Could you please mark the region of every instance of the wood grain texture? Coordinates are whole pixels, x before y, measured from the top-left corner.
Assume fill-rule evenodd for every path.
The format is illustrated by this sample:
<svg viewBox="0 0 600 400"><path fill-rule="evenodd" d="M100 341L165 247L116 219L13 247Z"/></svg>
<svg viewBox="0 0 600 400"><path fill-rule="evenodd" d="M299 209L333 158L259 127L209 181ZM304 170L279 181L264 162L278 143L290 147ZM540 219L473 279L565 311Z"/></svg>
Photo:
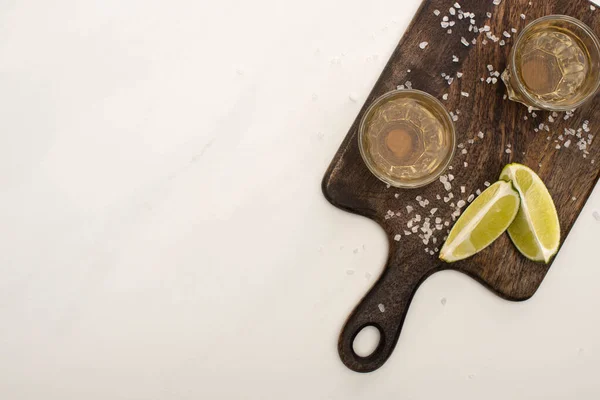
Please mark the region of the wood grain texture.
<svg viewBox="0 0 600 400"><path fill-rule="evenodd" d="M534 19L551 14L566 14L582 20L600 34L600 11L592 11L586 0L548 0L544 1L504 0L497 7L492 1L470 0L459 1L463 11L476 13L476 26L490 25L492 33L506 40L505 46L490 41L485 45L481 42L485 35L468 32L469 24L449 15L448 10L456 1L440 0L425 0L396 49L330 165L322 184L324 195L336 207L367 217L377 222L388 234L390 251L386 267L376 283L351 314L341 332L338 348L341 359L348 368L360 372L370 372L382 366L394 350L411 300L420 284L431 274L446 269L455 269L472 277L503 298L514 301L530 299L540 286L550 266L529 261L518 253L506 235L475 257L452 265L443 263L434 255L425 252L425 248L441 247L443 240L439 236L437 244L425 245L416 233L394 241L394 236L407 230L407 222L417 211L425 217L432 207L440 207L437 215L447 220L454 209L435 195L447 196L442 183L436 182L422 189L408 190L389 188L370 173L360 157L357 138L358 123L367 108L377 97L410 80L413 88L425 91L440 99L447 92L448 100L443 102L449 111L461 112L456 122L457 142L465 144L467 154L459 150L452 164L454 202L464 198L478 189L485 190L484 181L495 182L503 167L510 162L524 163L536 171L546 183L557 207L564 241L600 176L600 145L596 139L587 148L587 159L576 145L577 139L573 137L571 146L566 149L558 138L566 128L579 129L585 120L589 120L591 131L583 135L596 134L600 121L600 106L598 96L566 121L562 112L553 122L549 122L550 112L538 111L535 119L525 107L505 99L506 89L500 80L494 85L480 80L489 76L487 65L502 73L516 35L510 32L512 27L520 31ZM369 325L377 327L381 335L380 343L374 353L367 357L357 357L352 348L353 340L363 327ZM440 23L444 14L457 22L451 35L441 28ZM425 209L419 206L416 195L428 199L430 203ZM478 37L476 45L465 46L460 42L461 37L471 40ZM441 76L442 72L455 76L451 86ZM534 132L542 122L549 126L549 131ZM416 208L412 215L407 215L406 204ZM425 40L430 44L422 51L418 45ZM387 219L388 209L399 214ZM510 38L501 37L504 30L512 34ZM465 186L467 193L460 193L459 186ZM486 133L482 139L476 135L479 131ZM436 8L442 12L440 16L433 15ZM458 71L463 73L462 79L455 78ZM459 62L453 62L453 55L459 56ZM462 96L461 92L469 92L469 97ZM380 304L385 307L385 313L380 310Z"/></svg>

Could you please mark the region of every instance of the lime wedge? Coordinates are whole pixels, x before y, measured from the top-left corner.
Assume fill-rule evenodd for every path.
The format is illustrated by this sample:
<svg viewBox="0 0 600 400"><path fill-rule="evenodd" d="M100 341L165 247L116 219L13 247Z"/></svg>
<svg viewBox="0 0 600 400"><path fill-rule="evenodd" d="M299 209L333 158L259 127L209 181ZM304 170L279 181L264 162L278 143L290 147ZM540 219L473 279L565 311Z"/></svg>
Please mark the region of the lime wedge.
<svg viewBox="0 0 600 400"><path fill-rule="evenodd" d="M519 164L508 164L501 173L501 179L512 181L514 187L519 193L521 200L521 207L512 225L508 228L508 232L514 244L523 255L532 260L548 263L557 252L560 244L560 225L556 209L551 196L543 182L536 173L526 166Z"/></svg>
<svg viewBox="0 0 600 400"><path fill-rule="evenodd" d="M519 195L509 182L499 181L488 188L465 210L452 229L445 243L440 252L440 259L446 262L455 262L469 257L479 252L488 246L495 240L510 226L518 212L520 204Z"/></svg>

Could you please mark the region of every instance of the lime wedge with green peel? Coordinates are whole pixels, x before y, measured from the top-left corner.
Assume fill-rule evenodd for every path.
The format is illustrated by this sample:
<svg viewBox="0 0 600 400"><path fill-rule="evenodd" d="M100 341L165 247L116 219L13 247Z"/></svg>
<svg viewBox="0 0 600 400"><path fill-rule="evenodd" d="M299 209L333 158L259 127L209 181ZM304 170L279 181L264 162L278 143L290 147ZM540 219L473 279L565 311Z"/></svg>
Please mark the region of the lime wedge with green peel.
<svg viewBox="0 0 600 400"><path fill-rule="evenodd" d="M455 262L469 257L483 250L501 235L513 222L520 206L520 199L518 193L509 182L499 181L488 188L465 210L452 229L445 243L440 252L440 259L446 262Z"/></svg>
<svg viewBox="0 0 600 400"><path fill-rule="evenodd" d="M556 209L551 196L543 182L536 173L526 166L519 164L509 164L503 170L500 178L504 180L510 180L515 188L519 193L521 200L521 207L513 223L508 229L509 236L515 245L522 254L531 260L548 263L557 252L560 244L560 225Z"/></svg>

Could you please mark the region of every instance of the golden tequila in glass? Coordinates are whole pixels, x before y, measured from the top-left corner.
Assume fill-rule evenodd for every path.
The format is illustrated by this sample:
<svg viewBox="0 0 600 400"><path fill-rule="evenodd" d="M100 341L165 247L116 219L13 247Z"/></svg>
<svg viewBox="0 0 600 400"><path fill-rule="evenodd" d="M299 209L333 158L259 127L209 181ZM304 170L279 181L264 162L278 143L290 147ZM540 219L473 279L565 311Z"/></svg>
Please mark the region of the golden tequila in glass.
<svg viewBox="0 0 600 400"><path fill-rule="evenodd" d="M600 85L600 42L594 32L579 20L568 16L552 15L537 20L528 25L521 33L512 49L507 70L503 73L502 78L506 85L510 99L534 108L555 111L565 111L577 108L595 95Z"/></svg>
<svg viewBox="0 0 600 400"><path fill-rule="evenodd" d="M451 117L441 103L431 95L417 90L396 90L383 95L372 104L363 116L359 129L359 146L362 157L370 171L382 181L396 187L405 188L421 187L432 182L444 172L453 157L455 146L455 132Z"/></svg>

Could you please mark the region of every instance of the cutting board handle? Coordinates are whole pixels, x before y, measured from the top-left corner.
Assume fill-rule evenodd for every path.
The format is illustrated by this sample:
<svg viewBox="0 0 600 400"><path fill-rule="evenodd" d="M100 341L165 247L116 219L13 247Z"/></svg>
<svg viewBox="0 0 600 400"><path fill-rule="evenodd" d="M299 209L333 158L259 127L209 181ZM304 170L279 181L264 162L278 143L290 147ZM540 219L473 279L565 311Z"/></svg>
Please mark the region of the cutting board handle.
<svg viewBox="0 0 600 400"><path fill-rule="evenodd" d="M426 278L438 269L439 263L436 256L425 254L423 250L415 254L402 254L399 243L393 241L390 246L390 255L383 273L378 280L353 311L346 322L339 337L338 350L342 362L353 371L364 373L371 372L381 367L391 355L397 342L411 301L417 289ZM379 342L375 350L369 355L365 357L358 356L353 348L353 342L362 329L369 326L374 326L379 332Z"/></svg>

